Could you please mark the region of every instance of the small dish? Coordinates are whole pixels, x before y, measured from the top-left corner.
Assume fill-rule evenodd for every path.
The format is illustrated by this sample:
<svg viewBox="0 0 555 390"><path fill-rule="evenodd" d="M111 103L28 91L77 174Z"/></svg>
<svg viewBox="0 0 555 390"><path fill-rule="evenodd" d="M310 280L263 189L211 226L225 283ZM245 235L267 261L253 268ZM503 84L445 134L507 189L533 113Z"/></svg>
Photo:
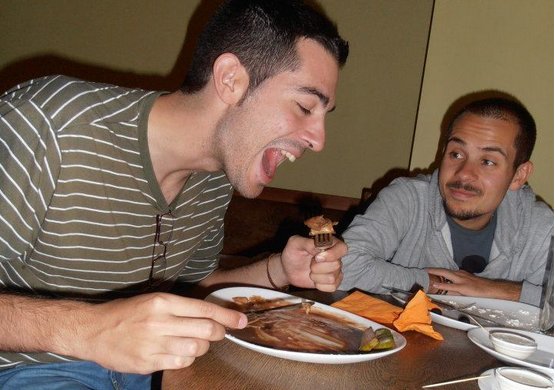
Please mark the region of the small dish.
<svg viewBox="0 0 555 390"><path fill-rule="evenodd" d="M555 346L553 337L537 333L520 330L518 332L534 339L538 346L536 351L532 355L525 359L519 359L497 352L494 348L489 336L489 332L500 331L506 331L506 328L494 327L485 327L488 332L484 332L481 328L470 329L467 333L468 338L477 346L487 353L501 361L513 365L522 366L542 373L552 378L555 376L553 367L554 347Z"/></svg>
<svg viewBox="0 0 555 390"><path fill-rule="evenodd" d="M553 390L553 381L548 377L540 373L525 368L511 367L501 367L494 370L494 376L500 390Z"/></svg>
<svg viewBox="0 0 555 390"><path fill-rule="evenodd" d="M495 350L500 353L520 359L525 359L534 353L537 349L537 342L532 338L523 334L512 331L507 331L503 330L501 331L491 331L489 334L489 338Z"/></svg>

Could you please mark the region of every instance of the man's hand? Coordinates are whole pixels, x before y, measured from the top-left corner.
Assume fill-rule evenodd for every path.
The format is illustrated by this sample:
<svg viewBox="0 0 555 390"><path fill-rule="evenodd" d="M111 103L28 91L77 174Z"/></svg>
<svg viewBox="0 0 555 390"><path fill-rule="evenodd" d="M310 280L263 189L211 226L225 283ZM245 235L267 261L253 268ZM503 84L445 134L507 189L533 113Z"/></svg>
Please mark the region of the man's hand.
<svg viewBox="0 0 555 390"><path fill-rule="evenodd" d="M341 258L347 253L347 247L344 242L334 237L332 246L323 251L315 247L313 239L304 238L300 236L293 236L289 240L281 255L281 261L284 273L288 281L295 286L305 288L316 288L322 291L332 292L336 290L343 278Z"/></svg>
<svg viewBox="0 0 555 390"><path fill-rule="evenodd" d="M520 299L522 284L518 282L498 280L493 280L476 276L463 270L451 270L439 268L427 268L426 270L430 276L431 284L429 292L435 293L440 289L451 295L460 295L501 299L516 301ZM439 281L442 276L446 280L443 282Z"/></svg>
<svg viewBox="0 0 555 390"><path fill-rule="evenodd" d="M191 365L196 358L207 352L210 342L221 340L225 334L225 328L244 328L248 321L244 314L204 301L162 293L152 293L91 306L80 318L76 318L75 338L71 339L73 345L67 345L67 354L83 359L94 361L107 368L123 372L146 374L161 370L182 368Z"/></svg>

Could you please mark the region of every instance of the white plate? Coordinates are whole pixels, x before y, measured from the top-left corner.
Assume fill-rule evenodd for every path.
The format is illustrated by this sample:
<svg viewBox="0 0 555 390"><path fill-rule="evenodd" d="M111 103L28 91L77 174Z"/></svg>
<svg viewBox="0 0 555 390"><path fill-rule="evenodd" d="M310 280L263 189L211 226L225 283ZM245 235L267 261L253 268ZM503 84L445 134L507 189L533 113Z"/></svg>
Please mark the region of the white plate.
<svg viewBox="0 0 555 390"><path fill-rule="evenodd" d="M340 364L353 363L374 360L395 353L405 347L406 343L406 339L400 334L394 330L390 329L395 341L396 347L386 351L373 353L355 354L332 354L316 353L296 352L265 347L247 342L228 334L225 337L231 341L246 348L275 357L304 362L330 364ZM280 292L261 288L239 287L232 287L219 290L212 293L205 300L225 306L226 303L233 302L233 297L245 297L258 296L268 299L282 298L287 299L295 298L294 296ZM338 315L363 326L368 327L372 326L374 329L383 328L384 326L354 314L324 304L316 303L313 306L331 314Z"/></svg>
<svg viewBox="0 0 555 390"><path fill-rule="evenodd" d="M489 369L481 374L481 376L488 375L490 375L487 377L478 379L478 385L480 389L481 390L499 390L499 388L497 384L497 382L494 376L494 369Z"/></svg>
<svg viewBox="0 0 555 390"><path fill-rule="evenodd" d="M540 308L534 306L518 302L504 300L485 298L462 296L450 296L429 294L429 297L434 300L441 301L461 307L474 304L467 312L470 314L476 314L490 318L505 324L506 327L533 330L537 329ZM431 312L431 318L434 323L466 331L478 327L474 324L468 323L436 313ZM402 294L392 293L391 296L403 304L407 301Z"/></svg>
<svg viewBox="0 0 555 390"><path fill-rule="evenodd" d="M500 360L509 363L530 368L548 375L552 378L554 377L553 361L554 353L554 338L546 335L520 330L514 331L533 338L536 342L539 349L526 359L518 359L498 352L494 349L493 345L489 339L489 334L480 328L474 328L467 332L468 338L475 344L486 352ZM506 330L506 328L494 327L486 327L487 331L498 330Z"/></svg>
<svg viewBox="0 0 555 390"><path fill-rule="evenodd" d="M480 390L501 390L497 380L495 376L495 369L489 369L481 374L481 376L485 376L488 375L488 377L478 379L478 385Z"/></svg>

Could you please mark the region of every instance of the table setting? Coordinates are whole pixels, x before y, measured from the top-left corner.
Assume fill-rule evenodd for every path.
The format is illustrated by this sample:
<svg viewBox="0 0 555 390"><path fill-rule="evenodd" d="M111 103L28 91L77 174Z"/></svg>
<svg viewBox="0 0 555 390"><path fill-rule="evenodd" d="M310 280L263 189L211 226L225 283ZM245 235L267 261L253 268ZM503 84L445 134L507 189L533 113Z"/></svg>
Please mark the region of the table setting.
<svg viewBox="0 0 555 390"><path fill-rule="evenodd" d="M198 358L192 366L181 370L164 372L162 389L179 389L186 383L196 388L257 389L321 388L366 389L407 389L430 388L500 390L511 387L501 387L498 370L507 366L526 370L525 374L537 373L552 383L553 375L553 334L530 328L526 330L484 321L474 324L453 319L444 320L432 294L432 300L422 291L417 292L404 304L391 295L368 294L362 291L326 293L314 290L298 290L287 293L256 287L230 287L213 292L204 299L225 306L233 305L235 297L259 297L266 300L284 300L293 303L302 298L312 300L315 308L345 319L360 327L387 328L394 334L395 347L388 350L369 353L310 353L266 346L243 340L229 333L223 341L214 344L206 355ZM536 350L527 358L517 358L497 351L489 338L489 333L496 330L518 331L536 341ZM497 302L500 311L495 311L497 322L501 319L501 311L513 315L514 309L521 315L522 305L515 302L474 299L474 310L485 309L485 313L494 309ZM466 297L441 296L467 307ZM541 314L536 307L532 315L537 316L536 328ZM523 372L509 373L521 379ZM536 387L512 387L527 389Z"/></svg>
<svg viewBox="0 0 555 390"><path fill-rule="evenodd" d="M299 289L287 292L257 287L227 287L212 292L203 299L212 303L244 312L248 319L248 326L242 330L228 329L223 341L213 343L209 351L188 368L163 372L162 389L170 390L183 388L208 389L220 388L231 389L424 389L433 388L499 390L553 390L553 279L552 266L546 273L539 307L519 302L477 297L427 294L421 289L409 292L386 286L390 294L370 294L360 290L329 293L313 290Z"/></svg>

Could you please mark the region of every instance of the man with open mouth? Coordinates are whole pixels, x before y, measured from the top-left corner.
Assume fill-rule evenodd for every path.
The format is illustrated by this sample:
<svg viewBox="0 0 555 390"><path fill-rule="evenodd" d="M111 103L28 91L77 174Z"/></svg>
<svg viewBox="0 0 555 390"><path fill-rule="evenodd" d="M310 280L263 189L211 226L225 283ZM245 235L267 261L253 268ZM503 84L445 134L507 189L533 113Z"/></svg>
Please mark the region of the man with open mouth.
<svg viewBox="0 0 555 390"><path fill-rule="evenodd" d="M348 44L340 37L334 24L316 8L299 0L225 0L201 33L182 87L171 93L118 87L61 76L49 76L23 83L0 96L0 156L3 203L0 213L0 366L0 388L54 388L137 389L150 388L150 372L186 367L207 351L211 342L223 339L227 328L242 328L248 323L245 314L200 300L187 298L166 292L176 283L198 283L205 287L233 283L279 288L289 284L333 292L341 281L341 257L347 251L344 243L336 239L326 252L315 248L313 240L292 236L282 253L246 267L230 270L217 270L223 242L224 215L234 189L246 197L255 197L271 182L280 164L300 158L307 149L318 152L325 146L325 115L334 109L339 70L348 57Z"/></svg>

